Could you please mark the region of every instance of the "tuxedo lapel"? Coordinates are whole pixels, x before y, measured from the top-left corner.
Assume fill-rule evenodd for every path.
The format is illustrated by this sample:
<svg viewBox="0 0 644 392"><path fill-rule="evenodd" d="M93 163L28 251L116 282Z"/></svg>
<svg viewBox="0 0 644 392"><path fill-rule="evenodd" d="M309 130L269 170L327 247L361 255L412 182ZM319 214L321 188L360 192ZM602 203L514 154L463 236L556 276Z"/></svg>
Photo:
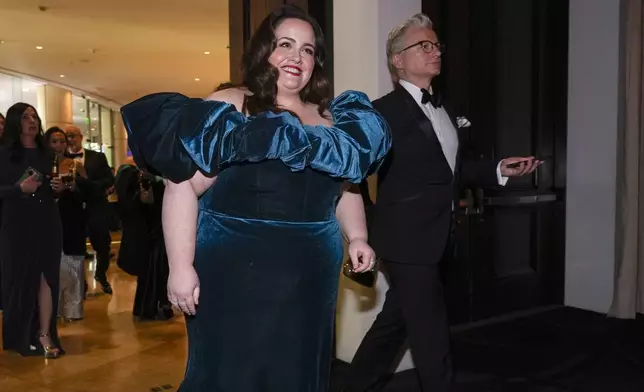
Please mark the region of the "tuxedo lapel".
<svg viewBox="0 0 644 392"><path fill-rule="evenodd" d="M440 143L433 128L433 126L431 122L410 94L402 86L397 86L397 90L409 112L411 114L419 128L431 143Z"/></svg>
<svg viewBox="0 0 644 392"><path fill-rule="evenodd" d="M442 147L434 129L432 123L408 91L398 84L397 90L409 112L413 117L415 122L428 140L430 144L436 145L444 159L445 164L451 172L447 159L444 154ZM458 157L458 151L457 153L457 159Z"/></svg>

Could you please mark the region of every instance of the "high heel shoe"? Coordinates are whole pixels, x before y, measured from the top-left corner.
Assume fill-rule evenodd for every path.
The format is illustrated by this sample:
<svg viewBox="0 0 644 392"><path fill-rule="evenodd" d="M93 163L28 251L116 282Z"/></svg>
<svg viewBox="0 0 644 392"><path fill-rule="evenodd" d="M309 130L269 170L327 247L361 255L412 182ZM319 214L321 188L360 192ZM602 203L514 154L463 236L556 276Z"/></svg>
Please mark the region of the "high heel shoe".
<svg viewBox="0 0 644 392"><path fill-rule="evenodd" d="M54 359L59 358L61 354L61 350L58 347L42 344L42 341L40 339L45 338L49 338L50 336L48 333L47 334L43 334L39 335L39 339L40 342L43 348L44 353L44 357L48 359Z"/></svg>

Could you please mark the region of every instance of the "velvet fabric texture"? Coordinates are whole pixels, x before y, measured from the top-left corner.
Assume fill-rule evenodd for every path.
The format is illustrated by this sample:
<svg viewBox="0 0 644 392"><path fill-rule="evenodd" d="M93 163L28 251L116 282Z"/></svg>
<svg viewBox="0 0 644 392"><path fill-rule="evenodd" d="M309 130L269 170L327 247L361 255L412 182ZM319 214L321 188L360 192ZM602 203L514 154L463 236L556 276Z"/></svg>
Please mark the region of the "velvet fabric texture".
<svg viewBox="0 0 644 392"><path fill-rule="evenodd" d="M200 197L195 259L194 265L200 279L201 291L197 314L187 319L189 350L187 369L180 391L257 392L327 392L330 368L334 317L343 245L335 210L345 180L356 183L375 170L389 149L391 141L387 124L373 108L365 94L348 91L335 99L330 107L335 126L304 126L290 112L266 113L247 118L226 103L193 99L171 93L153 94L125 106L122 110L132 152L138 165L177 182L191 178L197 170L217 177L215 184Z"/></svg>

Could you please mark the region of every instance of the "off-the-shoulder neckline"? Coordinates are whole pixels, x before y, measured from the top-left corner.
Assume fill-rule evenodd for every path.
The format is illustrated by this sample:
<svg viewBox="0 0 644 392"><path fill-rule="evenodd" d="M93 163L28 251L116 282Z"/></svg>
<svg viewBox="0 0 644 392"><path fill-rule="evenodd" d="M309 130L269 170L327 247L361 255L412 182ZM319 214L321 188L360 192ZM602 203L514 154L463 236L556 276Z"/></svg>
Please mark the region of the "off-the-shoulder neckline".
<svg viewBox="0 0 644 392"><path fill-rule="evenodd" d="M344 101L346 96L356 96L360 97L359 101L364 101L371 102L370 101L364 92L353 90L346 90L332 99L329 104L328 108L331 115L331 125L319 124L313 125L307 124L303 124L298 117L294 116L291 112L287 111L276 112L270 111L263 112L253 116L249 116L237 110L234 104L227 102L212 100L209 102L218 102L233 108L237 114L243 117L244 123L266 115L269 113L275 116L285 116L290 117L296 121L302 128L327 129L333 129L331 128L339 129L337 125L338 115L337 117L336 108L339 103Z"/></svg>

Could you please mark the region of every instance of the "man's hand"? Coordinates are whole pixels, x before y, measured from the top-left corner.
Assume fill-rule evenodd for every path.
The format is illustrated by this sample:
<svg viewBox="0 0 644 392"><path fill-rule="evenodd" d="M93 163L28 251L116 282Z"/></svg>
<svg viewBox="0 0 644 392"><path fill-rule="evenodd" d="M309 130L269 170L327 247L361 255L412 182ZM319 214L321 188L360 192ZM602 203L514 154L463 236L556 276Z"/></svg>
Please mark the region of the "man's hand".
<svg viewBox="0 0 644 392"><path fill-rule="evenodd" d="M501 161L500 168L501 175L505 177L514 177L523 176L531 173L539 167L543 162L538 160L533 157L509 157L511 158L506 158Z"/></svg>

